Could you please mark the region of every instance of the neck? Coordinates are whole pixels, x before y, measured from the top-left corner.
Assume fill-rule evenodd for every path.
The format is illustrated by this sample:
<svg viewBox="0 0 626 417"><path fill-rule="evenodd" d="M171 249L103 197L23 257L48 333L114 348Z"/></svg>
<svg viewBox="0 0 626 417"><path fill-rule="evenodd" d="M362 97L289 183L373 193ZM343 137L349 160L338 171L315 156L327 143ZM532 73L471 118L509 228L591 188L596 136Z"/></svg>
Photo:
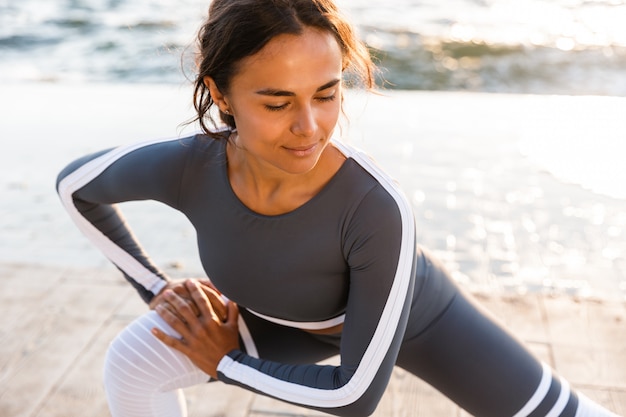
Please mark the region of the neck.
<svg viewBox="0 0 626 417"><path fill-rule="evenodd" d="M323 153L318 163L309 171L303 173L293 174L282 170L250 155L245 149L238 146L235 140L229 140L227 147L228 171L229 179L232 189L242 203L252 210L260 214L273 215L283 214L294 210L307 202L321 190L337 171L345 159L334 147L329 146Z"/></svg>
<svg viewBox="0 0 626 417"><path fill-rule="evenodd" d="M314 176L316 166L309 172L294 174L284 171L263 160L257 158L248 152L245 148L238 145L235 139L229 141L227 148L228 169L231 182L244 183L247 190L252 191L260 196L265 195L269 196L279 190L296 186L307 182L308 178Z"/></svg>

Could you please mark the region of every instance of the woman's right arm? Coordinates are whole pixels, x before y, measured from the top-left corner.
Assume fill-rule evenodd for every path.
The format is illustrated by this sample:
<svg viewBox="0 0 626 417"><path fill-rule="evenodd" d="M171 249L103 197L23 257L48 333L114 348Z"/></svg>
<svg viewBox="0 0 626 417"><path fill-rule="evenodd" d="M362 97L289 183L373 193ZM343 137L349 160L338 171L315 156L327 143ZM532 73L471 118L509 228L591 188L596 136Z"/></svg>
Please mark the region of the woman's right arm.
<svg viewBox="0 0 626 417"><path fill-rule="evenodd" d="M76 160L63 169L57 179L57 191L66 210L83 234L119 269L147 303L165 287L168 281L167 277L147 256L127 225L116 203L137 200L156 200L176 208L178 204L179 191L190 146L185 143L185 139L172 139L143 143L99 152Z"/></svg>

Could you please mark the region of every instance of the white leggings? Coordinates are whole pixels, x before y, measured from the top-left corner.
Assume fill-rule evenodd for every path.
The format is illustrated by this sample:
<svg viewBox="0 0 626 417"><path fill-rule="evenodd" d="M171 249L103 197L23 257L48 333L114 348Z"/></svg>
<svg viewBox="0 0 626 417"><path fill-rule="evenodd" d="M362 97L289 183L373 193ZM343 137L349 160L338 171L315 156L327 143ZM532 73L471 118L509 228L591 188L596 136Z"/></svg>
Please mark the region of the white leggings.
<svg viewBox="0 0 626 417"><path fill-rule="evenodd" d="M181 389L206 382L210 379L209 375L200 370L183 354L165 345L152 335L151 329L156 327L175 337L179 336L156 312L150 311L134 321L114 339L110 346L105 360L104 381L107 399L112 417L183 417L187 415L185 399Z"/></svg>

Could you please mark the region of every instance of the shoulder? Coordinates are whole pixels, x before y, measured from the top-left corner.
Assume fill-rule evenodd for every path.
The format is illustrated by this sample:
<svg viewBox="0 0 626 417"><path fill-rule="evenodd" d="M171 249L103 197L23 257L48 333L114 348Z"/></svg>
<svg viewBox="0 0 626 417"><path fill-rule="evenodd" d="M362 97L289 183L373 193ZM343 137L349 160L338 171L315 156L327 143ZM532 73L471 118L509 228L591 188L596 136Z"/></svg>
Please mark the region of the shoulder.
<svg viewBox="0 0 626 417"><path fill-rule="evenodd" d="M224 149L224 141L212 138L204 134L197 133L191 136L165 141L164 144L172 149L176 149L192 153L197 152L205 154L220 154Z"/></svg>
<svg viewBox="0 0 626 417"><path fill-rule="evenodd" d="M411 205L398 183L369 157L366 153L350 148L346 148L346 155L348 159L344 168L344 177L342 191L343 204L350 205L347 227L343 230L350 236L369 239L373 236L378 236L387 241L395 236L404 235L403 231L414 229L414 218Z"/></svg>
<svg viewBox="0 0 626 417"><path fill-rule="evenodd" d="M360 188L359 197L344 230L344 251L354 265L365 265L373 259L380 259L383 253L390 254L392 258L397 257L403 247L410 247L414 244L415 224L412 207L398 183L375 162L370 156L363 152L352 148L347 148L346 155L351 166L351 175Z"/></svg>
<svg viewBox="0 0 626 417"><path fill-rule="evenodd" d="M203 134L196 134L188 137L149 141L115 149L111 152L118 154L117 158L126 157L130 160L135 160L144 164L174 164L181 163L185 165L196 163L204 164L216 160L221 160L224 155L224 143ZM161 165L161 169L165 169L165 165Z"/></svg>
<svg viewBox="0 0 626 417"><path fill-rule="evenodd" d="M350 223L355 227L372 232L378 232L382 229L387 231L394 230L398 231L407 216L412 216L410 208L402 191L396 184L387 181L385 176L381 177L378 172L372 171L355 159L351 158L359 185L360 190L358 198L355 202L354 212Z"/></svg>
<svg viewBox="0 0 626 417"><path fill-rule="evenodd" d="M345 144L335 142L335 144L348 159L346 162L347 177L349 177L350 187L356 191L360 196L360 205L363 208L368 207L374 210L381 210L386 213L395 212L403 216L409 215L412 211L411 206L402 189L395 179L376 163L371 156L360 150Z"/></svg>
<svg viewBox="0 0 626 417"><path fill-rule="evenodd" d="M202 151L208 153L219 153L224 147L222 140L214 139L204 134L199 133L184 137L158 139L139 142L114 149L122 153L130 153L136 150L160 152L162 153L179 152L185 153L186 152Z"/></svg>

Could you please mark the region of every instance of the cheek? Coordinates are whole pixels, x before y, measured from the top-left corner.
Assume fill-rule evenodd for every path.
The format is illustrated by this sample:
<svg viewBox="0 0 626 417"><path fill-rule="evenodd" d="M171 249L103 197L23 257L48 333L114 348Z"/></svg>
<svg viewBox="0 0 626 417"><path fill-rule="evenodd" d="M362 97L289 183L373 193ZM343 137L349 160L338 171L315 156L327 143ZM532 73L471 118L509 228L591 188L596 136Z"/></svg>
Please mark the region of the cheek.
<svg viewBox="0 0 626 417"><path fill-rule="evenodd" d="M251 134L257 137L263 137L277 130L277 123L272 123L269 117L261 114L255 114L250 112L237 120L237 128L240 135Z"/></svg>
<svg viewBox="0 0 626 417"><path fill-rule="evenodd" d="M333 125L337 123L341 114L342 106L340 98L331 102L321 103L314 104L315 118L318 124L318 125L326 127L329 125Z"/></svg>
<svg viewBox="0 0 626 417"><path fill-rule="evenodd" d="M329 106L331 107L328 111L323 114L323 122L325 127L330 128L334 128L338 122L341 112L341 103L339 103L335 106Z"/></svg>

